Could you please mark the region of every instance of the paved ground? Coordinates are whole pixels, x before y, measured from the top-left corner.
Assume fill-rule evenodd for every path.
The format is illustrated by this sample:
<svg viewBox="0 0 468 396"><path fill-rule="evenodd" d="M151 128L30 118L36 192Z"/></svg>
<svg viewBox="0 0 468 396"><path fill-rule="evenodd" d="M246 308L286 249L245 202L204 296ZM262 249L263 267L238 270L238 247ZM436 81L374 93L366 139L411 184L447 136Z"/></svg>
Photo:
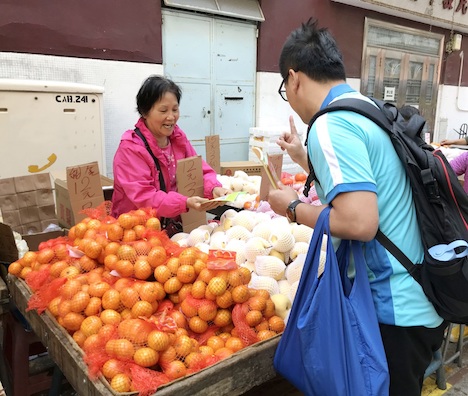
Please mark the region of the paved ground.
<svg viewBox="0 0 468 396"><path fill-rule="evenodd" d="M437 396L441 395L448 396L468 396L468 345L464 345L462 352L462 360L460 368L457 361L450 363L445 366L445 370L447 387L445 390L438 389L435 383L435 375L431 375L425 382L425 387L422 396ZM456 350L456 343L450 343L447 351L446 362ZM468 340L465 336L465 343L468 344Z"/></svg>

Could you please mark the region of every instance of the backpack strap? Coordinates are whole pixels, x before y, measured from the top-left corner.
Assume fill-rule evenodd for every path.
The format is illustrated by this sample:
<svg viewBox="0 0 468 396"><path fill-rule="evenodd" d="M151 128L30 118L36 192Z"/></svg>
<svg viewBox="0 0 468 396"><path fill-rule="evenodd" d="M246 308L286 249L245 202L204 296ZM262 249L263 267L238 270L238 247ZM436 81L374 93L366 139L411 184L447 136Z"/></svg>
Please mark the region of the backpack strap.
<svg viewBox="0 0 468 396"><path fill-rule="evenodd" d="M389 109L385 109L385 115L384 112L385 102L373 98L369 98L376 104L374 105L365 100L354 98L347 98L345 99L340 99L331 103L326 107L315 114L313 118L310 120L306 136L305 145L307 147L309 132L316 119L322 115L329 112L342 110L347 111L351 111L362 115L371 120L389 133L392 133L392 128L391 123L396 119L397 115L396 107L392 112L392 107ZM311 183L315 181L315 182L319 183L311 162L309 156L307 156L309 169L309 174L305 184L304 195L307 196L311 187Z"/></svg>
<svg viewBox="0 0 468 396"><path fill-rule="evenodd" d="M412 263L412 261L392 242L379 228L375 237L376 240L387 250L403 265L410 275L414 278L419 282L419 274L418 267Z"/></svg>
<svg viewBox="0 0 468 396"><path fill-rule="evenodd" d="M351 111L362 115L371 120L383 129L390 133L392 132L392 122L396 119L398 114L397 109L391 106L386 106L385 102L379 101L376 99L370 98L375 104L375 105L365 100L354 98L343 98L329 104L328 106L316 113L309 123L309 126L305 143L306 146L310 129L317 118L326 113L334 111Z"/></svg>
<svg viewBox="0 0 468 396"><path fill-rule="evenodd" d="M147 140L142 133L138 127L137 126L134 130L137 135L141 138L144 143L147 150L153 159L155 163L156 167L159 172L159 178L160 188L162 191L166 191L166 187L159 162L157 158L152 151Z"/></svg>
<svg viewBox="0 0 468 396"><path fill-rule="evenodd" d="M355 98L347 98L341 99L331 103L326 107L314 115L309 124L305 145L307 145L308 134L313 124L317 118L326 113L334 111L351 111L359 114L369 119L387 132L391 136L393 133L392 123L398 118L398 111L395 106L373 98L370 98L376 105L364 100ZM379 227L375 239L401 263L413 278L418 279L419 267L413 264L411 260L382 232ZM311 162L308 155L308 160L310 171L309 177L306 182L306 186L310 186L310 183L314 180L318 182Z"/></svg>

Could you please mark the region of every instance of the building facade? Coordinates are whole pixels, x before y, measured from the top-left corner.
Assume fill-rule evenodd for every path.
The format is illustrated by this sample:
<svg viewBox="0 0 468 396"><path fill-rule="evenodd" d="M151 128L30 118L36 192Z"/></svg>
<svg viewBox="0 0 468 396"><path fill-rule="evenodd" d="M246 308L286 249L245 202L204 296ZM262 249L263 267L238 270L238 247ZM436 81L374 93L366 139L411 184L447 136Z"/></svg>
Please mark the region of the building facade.
<svg viewBox="0 0 468 396"><path fill-rule="evenodd" d="M0 0L0 78L70 82L96 85L104 87L103 112L106 174L112 178L112 161L122 133L133 126L137 119L135 95L143 80L151 74L167 74L183 87L180 123L200 154L204 155L204 136L218 134L221 140L221 157L223 161L248 159L249 126L257 126L276 131L288 128L288 116L294 112L276 93L281 80L278 69L278 60L281 48L289 33L310 17L318 18L320 26L328 27L336 38L344 57L348 83L363 93L393 102L399 106L409 104L417 106L428 121L428 140L438 141L446 137L456 137L462 124L468 122L468 76L463 72L464 49L468 49L468 2L464 0L221 0L214 1L180 0L104 0L89 3L52 0L47 2ZM307 127L297 118L298 129L304 133Z"/></svg>

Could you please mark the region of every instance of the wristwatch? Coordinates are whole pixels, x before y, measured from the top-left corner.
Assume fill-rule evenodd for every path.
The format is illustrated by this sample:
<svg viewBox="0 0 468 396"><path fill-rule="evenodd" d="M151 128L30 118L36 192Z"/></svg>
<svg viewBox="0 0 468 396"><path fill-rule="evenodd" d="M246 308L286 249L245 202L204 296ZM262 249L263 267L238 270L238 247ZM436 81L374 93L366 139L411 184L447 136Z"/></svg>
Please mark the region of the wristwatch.
<svg viewBox="0 0 468 396"><path fill-rule="evenodd" d="M296 206L301 203L303 203L301 200L297 199L290 202L286 210L286 216L290 222L296 222Z"/></svg>

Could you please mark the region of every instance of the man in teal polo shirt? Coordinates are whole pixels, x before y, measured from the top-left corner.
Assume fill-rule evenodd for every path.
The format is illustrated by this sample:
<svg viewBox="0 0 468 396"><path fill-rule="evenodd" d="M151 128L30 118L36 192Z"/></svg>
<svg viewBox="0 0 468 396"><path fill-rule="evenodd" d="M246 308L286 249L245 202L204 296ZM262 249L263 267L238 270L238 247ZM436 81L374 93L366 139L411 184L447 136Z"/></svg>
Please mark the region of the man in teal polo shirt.
<svg viewBox="0 0 468 396"><path fill-rule="evenodd" d="M309 130L307 150L317 178L316 189L321 202L326 205L331 204L330 221L331 232L334 237L362 241L370 283L390 372L390 395L420 396L425 371L431 361L433 353L442 343L445 324L425 295L421 287L399 262L374 239L378 227L414 262L422 262L423 250L411 189L403 167L386 132L364 116L348 111L335 111L321 115ZM283 81L278 91L305 123L309 122L315 114L334 100L351 97L371 101L347 85L342 57L334 39L326 29L319 29L316 22L312 20L291 33L283 47L279 64ZM298 222L313 227L323 207L301 203L293 189L284 187L269 192L268 200L273 210ZM297 134L292 117L290 117L291 132L283 135L277 143L305 170L309 171L307 155Z"/></svg>

